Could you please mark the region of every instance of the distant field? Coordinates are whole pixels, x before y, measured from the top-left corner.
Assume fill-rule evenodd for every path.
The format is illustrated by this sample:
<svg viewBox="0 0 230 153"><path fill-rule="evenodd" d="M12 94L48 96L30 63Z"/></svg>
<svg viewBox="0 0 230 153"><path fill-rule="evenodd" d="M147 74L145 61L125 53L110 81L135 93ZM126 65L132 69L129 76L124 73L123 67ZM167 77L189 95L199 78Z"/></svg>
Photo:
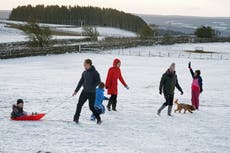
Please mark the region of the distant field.
<svg viewBox="0 0 230 153"><path fill-rule="evenodd" d="M141 17L149 24L155 24L160 26L160 28L165 29L169 29L175 31L177 31L190 34L191 33L193 33L196 28L202 25L207 25L212 27L221 32L222 36L230 36L230 17L217 17L213 18L209 17L201 17L181 16L172 16L152 15L138 15Z"/></svg>

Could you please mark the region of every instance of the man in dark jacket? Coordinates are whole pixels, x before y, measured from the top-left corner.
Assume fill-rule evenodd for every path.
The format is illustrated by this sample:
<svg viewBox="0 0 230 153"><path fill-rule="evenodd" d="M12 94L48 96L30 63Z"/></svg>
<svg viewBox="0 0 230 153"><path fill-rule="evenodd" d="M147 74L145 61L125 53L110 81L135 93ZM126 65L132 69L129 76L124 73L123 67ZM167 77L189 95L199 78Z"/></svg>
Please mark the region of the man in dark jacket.
<svg viewBox="0 0 230 153"><path fill-rule="evenodd" d="M177 76L175 70L175 63L172 63L169 69L163 74L160 82L159 93L162 94L162 90L163 91L166 102L159 108L157 113L159 116L161 112L167 105L168 107L168 115L171 116L172 107L173 107L174 94L175 86L181 93L181 95L183 95L183 91L178 82Z"/></svg>
<svg viewBox="0 0 230 153"><path fill-rule="evenodd" d="M97 120L97 124L101 124L101 120L100 116L95 109L94 106L96 92L96 88L100 83L101 82L99 73L97 72L95 68L92 64L92 62L90 59L86 59L84 63L85 70L82 74L81 78L72 96L75 96L82 86L83 86L83 89L80 95L76 110L76 112L74 116L74 122L78 123L79 121L80 114L82 109L82 107L87 100L89 101L89 107L93 114L96 118Z"/></svg>

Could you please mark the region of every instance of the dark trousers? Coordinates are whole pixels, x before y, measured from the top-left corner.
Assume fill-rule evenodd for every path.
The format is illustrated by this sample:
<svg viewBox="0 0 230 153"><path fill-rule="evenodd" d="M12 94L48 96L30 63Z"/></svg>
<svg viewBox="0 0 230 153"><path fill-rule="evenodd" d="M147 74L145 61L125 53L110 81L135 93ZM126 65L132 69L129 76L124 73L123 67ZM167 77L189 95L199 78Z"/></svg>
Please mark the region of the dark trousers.
<svg viewBox="0 0 230 153"><path fill-rule="evenodd" d="M116 109L117 101L117 95L111 95L111 96L108 103L108 107L111 107L112 104L112 109Z"/></svg>
<svg viewBox="0 0 230 153"><path fill-rule="evenodd" d="M94 106L96 93L94 92L86 92L83 90L80 95L76 110L76 112L74 116L74 120L78 121L79 119L82 108L82 107L87 100L89 101L89 107L93 114L96 118L98 120L102 119L100 117L100 116L95 109Z"/></svg>
<svg viewBox="0 0 230 153"><path fill-rule="evenodd" d="M173 105L174 95L175 94L164 94L164 95L166 102L162 105L167 106L172 106Z"/></svg>

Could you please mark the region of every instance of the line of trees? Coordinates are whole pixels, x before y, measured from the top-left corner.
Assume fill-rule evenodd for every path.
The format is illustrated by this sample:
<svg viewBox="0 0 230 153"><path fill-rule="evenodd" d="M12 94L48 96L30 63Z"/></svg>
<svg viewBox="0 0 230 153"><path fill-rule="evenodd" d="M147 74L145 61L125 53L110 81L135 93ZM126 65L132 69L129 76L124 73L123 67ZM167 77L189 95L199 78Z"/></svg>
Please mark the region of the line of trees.
<svg viewBox="0 0 230 153"><path fill-rule="evenodd" d="M9 19L12 20L24 21L28 21L32 19L42 23L63 24L82 26L107 26L120 28L135 32L140 33L141 29L146 28L147 25L145 21L139 17L132 14L127 13L114 9L106 8L92 7L68 6L48 5L50 6L38 5L34 6L28 5L26 6L19 6L13 9L10 15Z"/></svg>

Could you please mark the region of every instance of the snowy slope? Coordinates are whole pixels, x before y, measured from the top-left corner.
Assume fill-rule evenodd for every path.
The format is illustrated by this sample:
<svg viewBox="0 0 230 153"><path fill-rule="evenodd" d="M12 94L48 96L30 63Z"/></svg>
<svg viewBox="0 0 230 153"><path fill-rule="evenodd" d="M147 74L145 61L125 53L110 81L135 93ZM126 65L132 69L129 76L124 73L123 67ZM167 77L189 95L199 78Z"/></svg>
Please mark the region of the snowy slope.
<svg viewBox="0 0 230 153"><path fill-rule="evenodd" d="M226 42L227 43L185 43L169 45L162 45L148 46L136 47L124 49L115 49L110 51L109 53L114 54L130 55L143 56L149 56L149 54L153 56L164 56L177 57L179 56L185 58L208 59L212 58L213 59L219 59L221 58L226 59L230 59L230 43ZM213 52L212 54L208 53L209 54L202 54L196 53L198 54L192 54L188 52L184 52L187 51L192 50L194 51L197 47L202 48L203 48L204 51L208 51ZM103 52L101 53L106 53L107 51Z"/></svg>
<svg viewBox="0 0 230 153"><path fill-rule="evenodd" d="M7 29L3 26L5 26L8 24L21 24L23 25L27 23L25 22L17 21L5 20L1 20L0 18L0 38L4 38L5 39L0 39L0 43L11 42L23 41L27 40L23 34L23 33L18 31L17 33L14 33L14 36L10 38L7 35L9 29L9 31L11 30L15 31L17 29L7 28ZM107 37L137 37L137 34L133 32L129 31L111 27L97 27L97 31L98 31L100 36ZM57 31L71 32L80 33L83 31L81 27L74 27L70 25L51 24L45 24L41 23L40 25L45 27L49 27L54 30ZM55 39L79 39L83 37L75 36L54 36ZM2 33L3 30L7 32L6 33Z"/></svg>
<svg viewBox="0 0 230 153"><path fill-rule="evenodd" d="M1 23L0 24L0 43L5 43L16 42L27 41L28 39L28 37L21 31L20 30L8 27L8 25ZM53 34L52 39L64 40L62 39L83 39L87 37L82 36L66 36L54 35Z"/></svg>
<svg viewBox="0 0 230 153"><path fill-rule="evenodd" d="M93 153L97 152L106 153L169 153L173 152L180 153L229 153L230 133L229 129L230 125L230 106L228 97L230 84L229 80L230 68L230 60L191 60L195 69L201 69L204 82L204 92L201 96L201 108L193 114L174 114L173 118L166 116L166 109L159 118L156 114L156 111L164 101L164 98L158 94L158 86L161 75L172 62L176 62L177 72L180 83L184 91L183 97L176 90L176 96L181 102L190 103L190 84L192 80L187 68L188 59L147 57L107 55L86 53L87 54L70 54L50 56L33 57L5 60L0 60L0 68L1 72L0 81L0 152L7 153L16 153L20 152L27 153L35 153L39 151L55 153ZM71 95L83 71L82 62L85 58L92 58L96 67L100 73L102 80L105 80L107 69L111 66L112 61L115 57L119 57L122 61L122 71L125 79L130 87L130 90L126 90L119 84L118 112L107 112L102 116L103 122L100 126L89 120L90 112L87 104L84 105L79 125L67 121L71 121L75 110L76 104L79 94L72 99ZM22 98L26 101L25 105L25 109L29 112L35 111L40 112L49 112L43 121L35 122L17 122L8 120L9 113L11 110L11 105L15 102L17 98Z"/></svg>
<svg viewBox="0 0 230 153"><path fill-rule="evenodd" d="M16 42L24 41L28 40L27 38L22 31L16 29L10 28L5 24L0 23L0 43Z"/></svg>
<svg viewBox="0 0 230 153"><path fill-rule="evenodd" d="M124 30L118 28L108 27L96 27L97 31L98 31L100 36L111 37L137 37L137 34L133 32ZM83 29L84 28L78 27L70 28L66 27L68 28L56 28L56 30L58 30L70 32L82 33Z"/></svg>

